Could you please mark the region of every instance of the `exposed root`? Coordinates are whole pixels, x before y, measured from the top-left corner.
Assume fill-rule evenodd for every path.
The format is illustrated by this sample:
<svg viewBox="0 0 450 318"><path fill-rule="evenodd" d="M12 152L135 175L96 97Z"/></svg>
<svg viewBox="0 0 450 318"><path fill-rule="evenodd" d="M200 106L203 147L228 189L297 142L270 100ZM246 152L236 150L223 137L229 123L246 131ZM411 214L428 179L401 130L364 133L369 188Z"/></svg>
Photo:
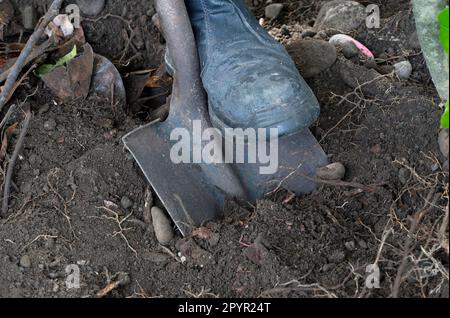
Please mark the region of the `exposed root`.
<svg viewBox="0 0 450 318"><path fill-rule="evenodd" d="M119 230L114 232L112 235L112 237L120 236L125 242L128 248L134 253L136 257L138 257L138 253L137 253L136 249L131 246L125 234L128 231L132 230L134 228L124 228L123 225L132 215L134 213L131 213L125 217L121 218L119 214L111 209L106 207L97 207L97 209L99 209L103 210L114 216L102 215L102 218L113 221L117 224Z"/></svg>

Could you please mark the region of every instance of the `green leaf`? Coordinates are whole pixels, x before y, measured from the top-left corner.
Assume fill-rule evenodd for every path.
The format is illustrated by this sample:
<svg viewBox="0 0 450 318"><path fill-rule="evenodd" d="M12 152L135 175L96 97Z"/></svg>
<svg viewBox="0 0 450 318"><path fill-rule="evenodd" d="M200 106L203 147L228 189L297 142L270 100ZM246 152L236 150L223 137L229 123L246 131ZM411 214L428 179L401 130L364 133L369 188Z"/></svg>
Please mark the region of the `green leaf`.
<svg viewBox="0 0 450 318"><path fill-rule="evenodd" d="M77 55L77 48L78 47L74 46L71 52L57 60L55 64L43 64L38 67L34 72L36 76L40 77L47 74L51 72L58 67L63 65L75 58Z"/></svg>
<svg viewBox="0 0 450 318"><path fill-rule="evenodd" d="M441 119L441 124L442 128L449 128L449 102L448 100L445 106L445 111Z"/></svg>
<svg viewBox="0 0 450 318"><path fill-rule="evenodd" d="M439 13L438 18L440 26L440 41L442 46L447 54L449 54L449 9L448 7Z"/></svg>

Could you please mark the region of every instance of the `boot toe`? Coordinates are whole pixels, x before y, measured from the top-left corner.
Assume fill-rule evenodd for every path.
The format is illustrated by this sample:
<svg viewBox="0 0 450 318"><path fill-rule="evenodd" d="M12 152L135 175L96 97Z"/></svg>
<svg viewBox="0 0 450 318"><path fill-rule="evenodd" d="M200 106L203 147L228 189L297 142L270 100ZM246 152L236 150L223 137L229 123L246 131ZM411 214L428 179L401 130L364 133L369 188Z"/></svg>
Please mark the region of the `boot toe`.
<svg viewBox="0 0 450 318"><path fill-rule="evenodd" d="M220 129L225 127L238 128L278 128L280 136L294 133L309 126L318 118L320 111L319 103L311 90L299 73L287 54L280 56L280 50L278 47L275 54L265 54L259 58L255 58L259 53L249 51L238 53L236 57L230 56L224 64L214 63L216 67L208 69L203 76L205 88L209 92L214 92L213 96L209 95L210 112L214 123ZM213 77L207 74L217 74Z"/></svg>

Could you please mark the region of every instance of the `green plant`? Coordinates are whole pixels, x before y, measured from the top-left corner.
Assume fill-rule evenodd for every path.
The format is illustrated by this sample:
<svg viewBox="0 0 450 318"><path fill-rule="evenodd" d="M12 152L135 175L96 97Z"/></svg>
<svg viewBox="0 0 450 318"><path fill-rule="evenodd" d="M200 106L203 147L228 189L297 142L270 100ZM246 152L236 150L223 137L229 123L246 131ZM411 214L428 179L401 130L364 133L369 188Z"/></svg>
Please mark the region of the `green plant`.
<svg viewBox="0 0 450 318"><path fill-rule="evenodd" d="M440 41L443 48L447 55L449 54L449 8L447 7L439 13L438 18L440 26ZM445 105L445 111L443 115L441 120L441 124L443 128L449 128L449 101L448 99Z"/></svg>
<svg viewBox="0 0 450 318"><path fill-rule="evenodd" d="M75 45L73 48L69 53L62 57L57 60L55 64L43 64L38 67L35 71L34 74L39 77L40 77L47 74L51 72L58 67L63 65L75 58L77 55L77 48Z"/></svg>

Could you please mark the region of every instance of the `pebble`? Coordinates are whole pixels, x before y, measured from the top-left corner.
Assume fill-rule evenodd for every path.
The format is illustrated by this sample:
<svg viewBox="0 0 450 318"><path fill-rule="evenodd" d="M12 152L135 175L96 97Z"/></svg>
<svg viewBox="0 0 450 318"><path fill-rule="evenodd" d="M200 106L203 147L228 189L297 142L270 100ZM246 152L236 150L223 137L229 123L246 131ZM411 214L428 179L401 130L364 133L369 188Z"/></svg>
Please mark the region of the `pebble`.
<svg viewBox="0 0 450 318"><path fill-rule="evenodd" d="M125 196L124 195L121 199L120 203L123 208L127 210L131 208L133 206L133 202L129 197Z"/></svg>
<svg viewBox="0 0 450 318"><path fill-rule="evenodd" d="M306 40L295 41L288 45L287 50L294 60L302 76L306 78L310 78L328 69L336 62L337 56L337 52L335 47L326 41L315 39L308 39Z"/></svg>
<svg viewBox="0 0 450 318"><path fill-rule="evenodd" d="M442 129L439 135L438 141L440 150L443 155L447 158L449 157L449 130L447 129Z"/></svg>
<svg viewBox="0 0 450 318"><path fill-rule="evenodd" d="M348 58L352 57L360 53L364 56L370 60L374 58L373 54L365 45L353 38L347 35L343 34L335 34L330 38L329 43L342 48L344 55Z"/></svg>
<svg viewBox="0 0 450 318"><path fill-rule="evenodd" d="M341 48L341 49L343 53L346 58L350 58L355 56L359 54L359 50L357 46L351 41L347 39L340 37L340 35L336 35L331 38L330 37L329 43Z"/></svg>
<svg viewBox="0 0 450 318"><path fill-rule="evenodd" d="M174 233L172 225L169 219L166 215L163 210L158 207L154 207L151 209L152 221L155 235L159 243L163 245L167 245L171 242L174 237Z"/></svg>
<svg viewBox="0 0 450 318"><path fill-rule="evenodd" d="M317 169L317 177L323 180L342 180L345 176L346 170L345 166L341 163L333 163L331 164Z"/></svg>
<svg viewBox="0 0 450 318"><path fill-rule="evenodd" d="M50 119L45 122L44 123L44 129L48 131L53 131L55 130L57 125L55 120L51 118L52 119Z"/></svg>
<svg viewBox="0 0 450 318"><path fill-rule="evenodd" d="M20 260L20 262L19 262L21 267L26 268L30 268L31 266L31 260L29 256L27 255L23 255Z"/></svg>
<svg viewBox="0 0 450 318"><path fill-rule="evenodd" d="M394 68L397 75L401 80L407 80L411 76L413 69L412 64L408 61L404 61L394 64Z"/></svg>
<svg viewBox="0 0 450 318"><path fill-rule="evenodd" d="M355 1L334 0L326 3L320 10L314 26L316 30L335 29L344 33L348 33L358 28L366 19L366 8L361 4Z"/></svg>
<svg viewBox="0 0 450 318"><path fill-rule="evenodd" d="M266 6L265 10L265 14L266 18L271 19L276 19L281 13L284 7L284 5L280 3L273 3L275 4L270 4Z"/></svg>
<svg viewBox="0 0 450 318"><path fill-rule="evenodd" d="M310 38L314 37L317 33L315 30L311 29L307 29L305 30L301 33L301 37L304 39L305 38Z"/></svg>
<svg viewBox="0 0 450 318"><path fill-rule="evenodd" d="M98 16L103 10L105 6L105 0L77 0L77 4L80 8L81 12L87 16Z"/></svg>

